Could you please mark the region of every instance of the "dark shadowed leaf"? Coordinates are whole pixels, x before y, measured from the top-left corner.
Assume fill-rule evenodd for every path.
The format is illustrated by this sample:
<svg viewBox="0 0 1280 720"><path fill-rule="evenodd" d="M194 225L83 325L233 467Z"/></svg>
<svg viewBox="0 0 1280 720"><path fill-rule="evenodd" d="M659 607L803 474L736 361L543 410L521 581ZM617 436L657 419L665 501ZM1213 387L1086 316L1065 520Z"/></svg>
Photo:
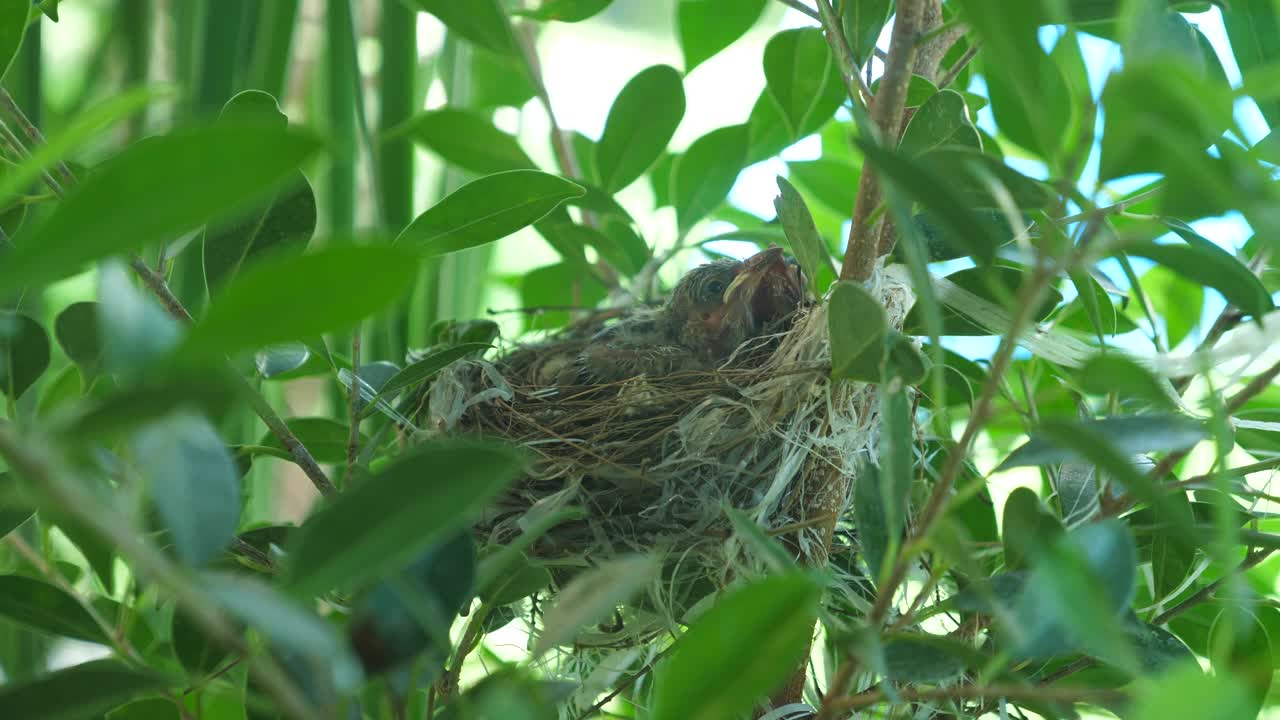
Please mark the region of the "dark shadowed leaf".
<svg viewBox="0 0 1280 720"><path fill-rule="evenodd" d="M511 481L523 462L520 455L507 447L458 441L424 445L400 458L366 482L338 497L308 520L291 541L289 585L295 592L305 595L321 593L333 587L355 585L386 574L406 564L440 536L463 525Z"/></svg>
<svg viewBox="0 0 1280 720"><path fill-rule="evenodd" d="M784 681L808 647L822 589L811 579L801 575L786 575L769 578L731 591L693 623L673 655L657 666L652 713L654 720L709 720L739 716Z"/></svg>
<svg viewBox="0 0 1280 720"><path fill-rule="evenodd" d="M512 11L513 13L530 19L544 21L557 21L569 23L578 22L591 18L609 6L614 0L543 0L536 9Z"/></svg>
<svg viewBox="0 0 1280 720"><path fill-rule="evenodd" d="M0 616L30 628L55 635L104 644L109 642L103 631L94 621L92 617L75 599L56 586L23 576L13 575L0 575Z"/></svg>
<svg viewBox="0 0 1280 720"><path fill-rule="evenodd" d="M1273 680L1273 654L1267 628L1254 612L1275 613L1275 609L1268 607L1253 611L1242 609L1238 611L1225 610L1218 615L1210 629L1209 636L1210 658L1214 671L1220 674L1232 674L1242 682L1256 712L1264 704Z"/></svg>
<svg viewBox="0 0 1280 720"><path fill-rule="evenodd" d="M609 619L615 608L635 596L658 576L658 566L653 558L645 556L628 556L611 560L578 575L558 591L554 604L546 610L542 631L534 645L533 654L536 658L553 647L570 642L583 627Z"/></svg>
<svg viewBox="0 0 1280 720"><path fill-rule="evenodd" d="M833 378L878 382L881 377L881 363L884 357L888 330L887 319L883 305L858 283L842 281L837 283L830 296L828 322L831 349Z"/></svg>
<svg viewBox="0 0 1280 720"><path fill-rule="evenodd" d="M1195 662L1195 656L1184 642L1164 628L1140 622L1131 617L1130 623L1126 626L1127 634L1133 644L1142 668L1148 672L1160 672L1188 662Z"/></svg>
<svg viewBox="0 0 1280 720"><path fill-rule="evenodd" d="M351 326L363 318L402 297L417 277L417 258L405 249L382 245L335 245L307 255L267 259L247 269L214 297L208 313L193 326L179 352L188 357L205 358L307 338Z"/></svg>
<svg viewBox="0 0 1280 720"><path fill-rule="evenodd" d="M950 90L942 90L930 97L911 118L903 134L899 147L900 151L908 157L914 157L934 149L947 146L960 146L981 149L981 141L970 117L964 98L957 92Z"/></svg>
<svg viewBox="0 0 1280 720"><path fill-rule="evenodd" d="M294 417L286 420L290 429L319 462L326 463L344 462L347 458L349 437L349 429L346 423L324 417ZM283 444L273 433L267 432L259 439L259 445L281 451L285 451ZM360 441L362 445L366 441L362 435Z"/></svg>
<svg viewBox="0 0 1280 720"><path fill-rule="evenodd" d="M683 54L685 74L690 73L697 66L726 48L741 37L760 19L768 0L679 0L677 12L677 28L680 46Z"/></svg>
<svg viewBox="0 0 1280 720"><path fill-rule="evenodd" d="M134 458L141 472L148 479L151 498L173 540L179 558L188 565L202 566L222 551L234 536L240 513L240 491L239 474L226 445L208 421L200 415L177 413L139 430L134 439Z"/></svg>
<svg viewBox="0 0 1280 720"><path fill-rule="evenodd" d="M412 5L435 16L450 30L477 45L505 55L516 55L518 51L514 37L499 0L475 0L465 3L459 3L454 0L412 0Z"/></svg>
<svg viewBox="0 0 1280 720"><path fill-rule="evenodd" d="M0 686L0 706L13 717L25 720L76 720L99 717L103 713L145 693L161 690L170 685L170 680L157 674L133 669L115 660L102 659L92 661L40 676L24 682L12 683Z"/></svg>
<svg viewBox="0 0 1280 720"><path fill-rule="evenodd" d="M968 668L967 659L975 654L971 647L945 637L919 634L898 634L887 639L883 649L886 668L890 677L899 682L926 683L941 683L954 679Z"/></svg>
<svg viewBox="0 0 1280 720"><path fill-rule="evenodd" d="M19 496L16 482L11 474L7 472L0 472L0 539L20 526L34 515L34 509Z"/></svg>
<svg viewBox="0 0 1280 720"><path fill-rule="evenodd" d="M400 132L406 132L416 142L426 147L450 164L478 174L487 174L518 169L530 169L535 167L516 139L494 126L488 116L471 110L447 107L421 113L410 120Z"/></svg>
<svg viewBox="0 0 1280 720"><path fill-rule="evenodd" d="M32 2L28 0L1 0L0 5L0 79L5 75L20 47L28 25L28 19L32 11Z"/></svg>
<svg viewBox="0 0 1280 720"><path fill-rule="evenodd" d="M819 276L820 268L825 268L834 272L834 267L824 241L817 231L811 214L802 196L784 177L778 175L777 180L780 194L774 199L774 205L786 233L787 238L796 257L809 281L810 288L816 297L820 297L822 290L814 284Z"/></svg>
<svg viewBox="0 0 1280 720"><path fill-rule="evenodd" d="M797 136L819 109L828 83L833 76L839 84L838 69L821 31L816 28L799 28L783 31L773 36L765 47L763 62L767 88L776 101L793 136Z"/></svg>
<svg viewBox="0 0 1280 720"><path fill-rule="evenodd" d="M945 280L993 304L1009 307L1009 301L1015 297L1029 270L1025 267L998 265L990 268L970 268L958 271L946 276ZM941 310L943 325L941 334L949 336L984 336L998 334L998 330L982 327L957 310L943 306ZM913 335L927 335L923 308L913 307L904 322L903 332ZM1051 287L1032 320L1037 321L1047 318L1062 299L1061 293Z"/></svg>
<svg viewBox="0 0 1280 720"><path fill-rule="evenodd" d="M172 617L170 638L176 655L183 666L193 677L199 677L218 669L227 655L227 650L215 641L209 638L201 627L180 610L175 610Z"/></svg>
<svg viewBox="0 0 1280 720"><path fill-rule="evenodd" d="M585 194L584 188L560 177L533 170L514 170L485 176L463 186L417 217L396 239L396 243L426 255L440 255L495 241L534 223L566 200Z"/></svg>
<svg viewBox="0 0 1280 720"><path fill-rule="evenodd" d="M49 366L50 352L48 335L42 326L27 315L7 310L0 310L0 393L14 400L22 395Z"/></svg>
<svg viewBox="0 0 1280 720"><path fill-rule="evenodd" d="M84 370L86 377L91 378L99 371L102 365L104 352L99 322L100 310L96 302L75 302L57 315L54 326L54 334L65 353L70 359Z"/></svg>
<svg viewBox="0 0 1280 720"><path fill-rule="evenodd" d="M1039 551L1055 542L1064 532L1059 520L1045 509L1034 492L1022 486L1008 496L1003 509L1002 538L1006 567L1011 570L1017 570L1028 564Z"/></svg>
<svg viewBox="0 0 1280 720"><path fill-rule="evenodd" d="M603 133L595 148L594 163L602 189L611 193L622 189L646 172L664 152L684 114L685 96L682 79L678 71L668 65L655 65L636 74L621 90L610 109Z"/></svg>
<svg viewBox="0 0 1280 720"><path fill-rule="evenodd" d="M211 126L186 128L138 141L93 170L42 224L32 230L0 268L0 288L44 284L76 273L85 263L175 237L219 215L236 210L273 192L294 173L299 164L319 149L319 143L309 136L259 123L219 123Z"/></svg>
<svg viewBox="0 0 1280 720"><path fill-rule="evenodd" d="M1183 450L1191 447L1209 436L1201 423L1184 416L1161 414L1134 416L1119 416L1083 421L1078 423L1046 418L1041 433L1034 433L1029 441L1013 451L1000 467L1005 468L1081 460L1081 455L1073 448L1054 442L1052 435L1073 427L1097 437L1118 452L1126 454Z"/></svg>
<svg viewBox="0 0 1280 720"><path fill-rule="evenodd" d="M933 149L918 157L920 166L928 169L934 177L948 178L959 198L976 208L999 208L1006 198L1020 209L1035 209L1047 207L1054 197L1050 187L1023 174L1009 166L1000 159L971 147L950 145Z"/></svg>
<svg viewBox="0 0 1280 720"><path fill-rule="evenodd" d="M469 52L445 52L437 55L436 61L439 74L450 97L455 97L454 78L466 78L468 90L468 107L475 109L489 109L497 107L521 107L537 93L522 59L515 55L500 54L479 46L472 46Z"/></svg>
<svg viewBox="0 0 1280 720"><path fill-rule="evenodd" d="M736 125L713 130L695 141L676 161L672 181L672 200L677 212L678 223L681 228L689 228L712 211L728 194L745 162L748 136L746 125Z"/></svg>

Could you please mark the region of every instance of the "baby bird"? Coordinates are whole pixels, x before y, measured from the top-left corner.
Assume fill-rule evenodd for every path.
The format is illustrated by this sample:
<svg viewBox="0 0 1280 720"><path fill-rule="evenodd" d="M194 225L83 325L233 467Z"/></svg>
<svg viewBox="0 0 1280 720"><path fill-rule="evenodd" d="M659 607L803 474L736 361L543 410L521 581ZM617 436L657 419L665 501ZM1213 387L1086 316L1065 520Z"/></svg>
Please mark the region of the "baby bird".
<svg viewBox="0 0 1280 720"><path fill-rule="evenodd" d="M766 324L790 313L801 303L804 279L797 266L783 256L782 248L772 247L743 261L717 260L692 269L677 284L667 302L659 309L641 312L596 334L577 358L559 372L558 384L569 385L608 383L640 375L658 376L682 371L710 369L750 337L760 333Z"/></svg>

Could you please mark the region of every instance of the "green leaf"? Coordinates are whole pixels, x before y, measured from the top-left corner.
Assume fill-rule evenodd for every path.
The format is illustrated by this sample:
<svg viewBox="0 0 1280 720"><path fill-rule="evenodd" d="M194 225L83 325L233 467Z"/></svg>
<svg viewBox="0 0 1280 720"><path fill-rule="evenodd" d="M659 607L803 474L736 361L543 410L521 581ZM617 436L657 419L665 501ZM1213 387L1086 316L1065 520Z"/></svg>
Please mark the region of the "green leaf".
<svg viewBox="0 0 1280 720"><path fill-rule="evenodd" d="M802 575L786 575L771 577L729 592L695 622L683 636L673 655L657 666L651 718L655 720L717 720L735 717L751 709L758 700L776 688L791 674L809 646L822 589L812 580Z"/></svg>
<svg viewBox="0 0 1280 720"><path fill-rule="evenodd" d="M483 343L463 343L436 351L425 356L396 373L379 390L380 395L389 397L407 387L415 386L434 377L437 373L457 360L473 353L480 353L491 346Z"/></svg>
<svg viewBox="0 0 1280 720"><path fill-rule="evenodd" d="M183 666L194 679L212 672L220 667L228 653L220 644L208 637L201 627L189 618L187 614L175 608L170 627L170 638L176 655Z"/></svg>
<svg viewBox="0 0 1280 720"><path fill-rule="evenodd" d="M676 159L672 177L672 203L676 209L679 228L690 228L713 210L725 199L745 164L748 134L746 125L735 125L714 130L694 141L685 152Z"/></svg>
<svg viewBox="0 0 1280 720"><path fill-rule="evenodd" d="M19 527L34 515L34 509L25 502L18 493L17 485L12 475L7 472L0 472L0 539Z"/></svg>
<svg viewBox="0 0 1280 720"><path fill-rule="evenodd" d="M1166 267L1192 282L1218 290L1229 302L1255 318L1259 318L1276 307L1270 294L1255 275L1242 263L1226 251L1210 243L1190 245L1146 243L1142 245L1125 247L1127 254L1146 258Z"/></svg>
<svg viewBox="0 0 1280 720"><path fill-rule="evenodd" d="M1206 674L1195 664L1189 663L1161 675L1140 680L1135 689L1134 700L1125 717L1135 720L1164 720L1177 717L1212 717L1216 720L1254 720L1257 716L1256 706L1250 700L1242 684L1231 674Z"/></svg>
<svg viewBox="0 0 1280 720"><path fill-rule="evenodd" d="M212 126L185 128L139 141L94 169L57 208L10 253L0 271L0 288L41 285L76 273L85 263L174 238L180 234L270 194L296 171L297 166L319 149L319 143L309 136L259 123L219 123Z"/></svg>
<svg viewBox="0 0 1280 720"><path fill-rule="evenodd" d="M685 95L682 79L678 71L668 65L655 65L636 74L621 90L610 109L603 133L595 148L594 162L601 186L607 193L614 193L629 185L652 167L665 150L685 112Z"/></svg>
<svg viewBox="0 0 1280 720"><path fill-rule="evenodd" d="M292 432L312 454L317 461L323 463L338 463L345 462L348 454L349 428L346 424L330 418L322 417L292 417L286 419L286 423ZM284 444L272 433L268 431L259 440L259 446L285 452ZM364 443L366 439L361 435L360 443Z"/></svg>
<svg viewBox="0 0 1280 720"><path fill-rule="evenodd" d="M1155 599L1169 598L1180 586L1194 564L1197 550L1195 539L1184 536L1184 528L1195 525L1195 519L1191 504L1184 492L1171 493L1166 501L1151 508L1153 512L1157 529L1151 546L1151 561L1153 592Z"/></svg>
<svg viewBox="0 0 1280 720"><path fill-rule="evenodd" d="M1054 489L1056 493L1063 523L1073 526L1092 517L1100 507L1100 489L1095 465L1084 462L1064 462L1059 465L1056 473L1052 477Z"/></svg>
<svg viewBox="0 0 1280 720"><path fill-rule="evenodd" d="M415 142L429 149L451 165L479 174L488 174L519 169L531 169L536 167L515 138L495 127L487 115L467 109L446 107L424 112L410 119L402 129L395 131L408 133Z"/></svg>
<svg viewBox="0 0 1280 720"><path fill-rule="evenodd" d="M918 158L920 165L928 169L934 177L948 179L955 185L954 190L962 200L976 208L1001 208L1005 198L1021 209L1040 209L1049 207L1055 195L1050 187L1026 176L1005 164L1001 159L969 147L951 145L932 149ZM997 184L998 190L991 187Z"/></svg>
<svg viewBox="0 0 1280 720"><path fill-rule="evenodd" d="M1073 429L1095 436L1120 453L1129 454L1185 450L1207 438L1208 434L1201 423L1181 415L1153 414L1134 416L1118 416L1075 422L1046 418L1041 427L1042 432L1033 434L1030 440L1012 452L1000 468L1006 468L1048 464L1082 459L1081 455L1073 448L1055 442L1054 436Z"/></svg>
<svg viewBox="0 0 1280 720"><path fill-rule="evenodd" d="M8 310L0 310L0 393L17 400L49 366L50 350L47 333L41 325L27 315Z"/></svg>
<svg viewBox="0 0 1280 720"><path fill-rule="evenodd" d="M1171 386L1158 380L1149 370L1124 356L1116 354L1102 354L1090 359L1079 371L1081 386L1088 393L1102 395L1113 393L1120 397L1139 400L1161 409L1172 410L1175 406Z"/></svg>
<svg viewBox="0 0 1280 720"><path fill-rule="evenodd" d="M825 207L843 216L847 215L853 207L861 168L851 162L823 157L815 160L805 161L792 161L787 163L789 174L794 181L808 191Z"/></svg>
<svg viewBox="0 0 1280 720"><path fill-rule="evenodd" d="M193 326L178 353L183 357L212 357L306 338L349 327L370 314L403 297L417 277L417 258L405 250L384 245L334 245L303 256L274 258L257 263L238 276L213 298L209 312Z"/></svg>
<svg viewBox="0 0 1280 720"><path fill-rule="evenodd" d="M170 698L151 697L129 703L112 710L106 714L104 720L181 720L181 716L177 705Z"/></svg>
<svg viewBox="0 0 1280 720"><path fill-rule="evenodd" d="M980 263L989 264L994 258L998 244L1003 244L1003 238L990 236L986 227L975 215L970 205L954 187L955 175L948 177L917 161L909 160L899 154L884 149L860 137L854 140L880 175L927 208L951 241Z"/></svg>
<svg viewBox="0 0 1280 720"><path fill-rule="evenodd" d="M523 552L502 553L501 546L488 546L480 552L480 563L485 569L484 573L490 580L488 584L478 589L477 596L483 601L496 607L511 604L546 588L551 584L552 578L547 568L540 564L533 564ZM501 564L484 567L486 561L496 562Z"/></svg>
<svg viewBox="0 0 1280 720"><path fill-rule="evenodd" d="M858 283L840 280L835 286L829 300L828 323L832 360L832 378L878 382L881 377L880 367L886 351L887 319L883 306Z"/></svg>
<svg viewBox="0 0 1280 720"><path fill-rule="evenodd" d="M32 8L31 0L0 0L0 79L6 74L18 52L24 38Z"/></svg>
<svg viewBox="0 0 1280 720"><path fill-rule="evenodd" d="M956 259L967 255L965 238L955 236L953 229L936 218L930 212L920 212L913 217L913 224L924 243L928 262ZM976 208L972 212L978 224L984 228L984 233L997 248L1005 245L1012 241L1015 233L1009 227L1007 215L1000 210ZM905 260L903 243L896 243L893 256L901 261Z"/></svg>
<svg viewBox="0 0 1280 720"><path fill-rule="evenodd" d="M920 634L898 634L887 638L883 648L885 664L888 676L898 682L938 684L955 679L967 669L966 658L974 654L973 650L964 644L939 636Z"/></svg>
<svg viewBox="0 0 1280 720"><path fill-rule="evenodd" d="M603 300L607 294L606 288L589 275L584 276L579 269L568 263L559 263L531 269L519 281L519 290L522 307L550 307L571 305L589 307ZM563 310L549 310L545 312L527 315L525 319L525 329L551 329L563 326L571 320L571 313Z"/></svg>
<svg viewBox="0 0 1280 720"><path fill-rule="evenodd" d="M841 21L844 34L847 39L855 61L861 67L870 59L879 37L888 21L893 0L845 0L841 6Z"/></svg>
<svg viewBox="0 0 1280 720"><path fill-rule="evenodd" d="M290 542L289 588L301 595L315 595L335 587L356 585L386 574L406 564L439 537L467 523L511 481L522 465L521 455L506 447L470 442L454 441L426 444L401 457L366 482L342 494L307 520Z"/></svg>
<svg viewBox="0 0 1280 720"><path fill-rule="evenodd" d="M108 638L86 610L71 596L57 587L28 577L15 575L0 575L0 617L49 634L109 645Z"/></svg>
<svg viewBox="0 0 1280 720"><path fill-rule="evenodd" d="M904 132L898 150L907 157L914 157L934 149L947 146L961 146L981 150L981 140L971 119L963 96L952 90L942 90L930 97L911 118Z"/></svg>
<svg viewBox="0 0 1280 720"><path fill-rule="evenodd" d="M102 659L80 664L26 681L0 685L0 705L13 717L25 720L78 720L95 717L144 693L162 690L169 685L169 680L162 676L133 669L115 660Z"/></svg>
<svg viewBox="0 0 1280 720"><path fill-rule="evenodd" d="M576 576L557 593L555 603L545 611L542 632L534 643L533 656L537 658L553 647L571 642L581 628L608 619L616 607L636 595L658 576L658 567L653 558L646 556L624 556L601 564Z"/></svg>
<svg viewBox="0 0 1280 720"><path fill-rule="evenodd" d="M413 4L419 9L435 16L451 31L479 46L501 54L514 56L519 53L510 25L498 0L472 0L466 3L459 3L454 0L412 0Z"/></svg>
<svg viewBox="0 0 1280 720"><path fill-rule="evenodd" d="M1136 550L1128 529L1117 520L1110 519L1097 523L1084 525L1068 533L1038 554L1031 574L1015 605L1016 629L1006 628L1007 633L1015 633L1009 643L1017 655L1023 657L1045 657L1081 649L1106 657L1109 662L1128 668L1136 667L1136 656L1125 637L1119 615L1128 608L1136 586Z"/></svg>
<svg viewBox="0 0 1280 720"><path fill-rule="evenodd" d="M1008 301L1016 296L1019 287L1026 277L1029 269L1021 266L1002 265L984 268L970 268L947 275L945 279L962 289L996 305L1008 307ZM944 305L941 309L943 323L942 336L986 336L996 334L993 330L980 326L958 311ZM913 307L904 321L903 333L921 336L928 334L922 308ZM1051 287L1032 319L1037 322L1046 319L1062 299L1061 293Z"/></svg>
<svg viewBox="0 0 1280 720"><path fill-rule="evenodd" d="M102 368L104 349L99 323L100 310L97 302L78 302L70 305L55 318L54 333L59 344L70 359L82 368L87 378L93 378Z"/></svg>
<svg viewBox="0 0 1280 720"><path fill-rule="evenodd" d="M206 419L192 413L177 413L140 429L134 437L134 455L141 473L149 482L150 496L174 542L179 557L186 565L203 566L220 553L234 537L240 514L240 493L239 474L226 445Z"/></svg>
<svg viewBox="0 0 1280 720"><path fill-rule="evenodd" d="M821 31L816 28L799 28L779 32L770 39L765 48L763 60L767 89L776 101L791 133L797 137L820 107L828 84L833 77L839 84L838 69Z"/></svg>
<svg viewBox="0 0 1280 720"><path fill-rule="evenodd" d="M538 8L529 10L515 10L512 14L522 16L533 20L546 21L556 21L570 23L580 22L596 15L608 7L614 0L544 0Z"/></svg>
<svg viewBox="0 0 1280 720"><path fill-rule="evenodd" d="M101 265L98 275L98 324L103 346L103 363L106 370L128 378L141 376L160 358L166 356L179 341L180 330L175 320L165 313L154 300L135 285L122 264L112 261Z"/></svg>
<svg viewBox="0 0 1280 720"><path fill-rule="evenodd" d="M463 186L420 215L394 241L427 256L449 253L498 240L536 222L568 199L583 196L585 188L559 177L533 170L513 170L485 176Z"/></svg>
<svg viewBox="0 0 1280 720"><path fill-rule="evenodd" d="M1242 681L1256 713L1264 704L1273 681L1274 665L1270 639L1265 625L1253 612L1241 608L1237 610L1226 608L1218 615L1209 631L1209 644L1213 669L1217 674L1232 675ZM1264 608L1259 612L1275 612L1270 608Z"/></svg>
<svg viewBox="0 0 1280 720"><path fill-rule="evenodd" d="M755 163L775 155L799 139L814 133L824 126L840 106L848 100L844 86L837 75L834 82L829 78L817 103L804 124L796 133L789 126L781 108L767 86L759 95L747 122L749 133L747 164Z"/></svg>
<svg viewBox="0 0 1280 720"><path fill-rule="evenodd" d="M1185 279L1180 275L1162 266L1154 266L1141 276L1140 285L1135 285L1132 292L1140 302L1139 289L1144 292L1163 323L1169 347L1175 347L1190 334L1191 330L1199 324L1202 315L1205 291L1203 286Z"/></svg>
<svg viewBox="0 0 1280 720"><path fill-rule="evenodd" d="M1007 497L1003 510L1002 535L1005 565L1009 570L1017 570L1027 565L1039 550L1049 546L1063 534L1063 527L1059 520L1045 509L1034 492L1026 487L1018 487Z"/></svg>
<svg viewBox="0 0 1280 720"><path fill-rule="evenodd" d="M498 107L521 108L537 94L524 62L517 54L503 55L479 46L472 46L469 52L441 52L436 58L438 76L442 78L447 97L457 97L453 78L466 79L468 107L472 109L490 109Z"/></svg>
<svg viewBox="0 0 1280 720"><path fill-rule="evenodd" d="M880 476L879 467L868 461L860 464L853 490L853 510L861 552L873 579L878 578L885 568L891 546L900 539L889 533L890 522L884 503L885 494L884 481Z"/></svg>
<svg viewBox="0 0 1280 720"><path fill-rule="evenodd" d="M814 284L819 276L820 269L825 268L834 273L834 265L823 240L817 230L808 208L798 191L783 176L777 176L777 183L780 194L774 199L774 205L786 233L787 238L809 282L811 291L815 296L820 298L822 292Z"/></svg>
<svg viewBox="0 0 1280 720"><path fill-rule="evenodd" d="M1280 12L1271 0L1234 0L1221 6L1222 17L1233 55L1246 82L1256 73L1274 65L1280 58ZM1280 97L1255 98L1259 109L1269 125L1273 127L1280 125Z"/></svg>
<svg viewBox="0 0 1280 720"><path fill-rule="evenodd" d="M706 60L711 58L743 36L761 17L768 0L680 0L677 7L677 29L686 75Z"/></svg>

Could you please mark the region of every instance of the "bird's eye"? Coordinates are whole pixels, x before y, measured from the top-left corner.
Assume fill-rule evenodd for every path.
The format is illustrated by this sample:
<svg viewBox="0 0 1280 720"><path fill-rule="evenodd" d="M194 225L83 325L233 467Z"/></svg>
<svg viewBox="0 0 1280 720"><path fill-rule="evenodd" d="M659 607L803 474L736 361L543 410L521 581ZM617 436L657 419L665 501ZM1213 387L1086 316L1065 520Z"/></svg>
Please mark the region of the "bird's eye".
<svg viewBox="0 0 1280 720"><path fill-rule="evenodd" d="M719 298L724 293L726 286L724 282L718 279L709 281L706 287L706 292L709 298Z"/></svg>

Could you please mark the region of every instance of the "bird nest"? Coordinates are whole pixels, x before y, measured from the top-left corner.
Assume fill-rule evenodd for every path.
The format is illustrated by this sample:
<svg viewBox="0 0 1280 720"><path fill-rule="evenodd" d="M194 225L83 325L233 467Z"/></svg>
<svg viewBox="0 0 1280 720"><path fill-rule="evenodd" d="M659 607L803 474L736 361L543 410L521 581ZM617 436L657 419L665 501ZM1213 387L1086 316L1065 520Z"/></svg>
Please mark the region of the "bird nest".
<svg viewBox="0 0 1280 720"><path fill-rule="evenodd" d="M480 434L524 446L534 459L528 470L481 518L474 530L483 543L506 544L552 513L574 507L584 512L576 519L555 525L531 546L528 555L550 568L558 583L583 568L638 551L663 558L663 574L636 608L645 620L597 637L594 644L626 644L679 621L689 608L734 577L756 573L762 561L753 545L736 538L725 508L737 509L801 557L826 557L833 520L848 508L849 482L831 482L840 475L851 478L876 441L876 398L872 387L859 383L831 383L826 305L806 304L749 339L712 369L570 387L544 384L546 359L579 349L605 324L597 317L578 322L541 343L516 346L495 358L460 361L437 377L422 408L429 434ZM878 273L873 288L883 299L892 325L899 328L913 297L903 282Z"/></svg>

